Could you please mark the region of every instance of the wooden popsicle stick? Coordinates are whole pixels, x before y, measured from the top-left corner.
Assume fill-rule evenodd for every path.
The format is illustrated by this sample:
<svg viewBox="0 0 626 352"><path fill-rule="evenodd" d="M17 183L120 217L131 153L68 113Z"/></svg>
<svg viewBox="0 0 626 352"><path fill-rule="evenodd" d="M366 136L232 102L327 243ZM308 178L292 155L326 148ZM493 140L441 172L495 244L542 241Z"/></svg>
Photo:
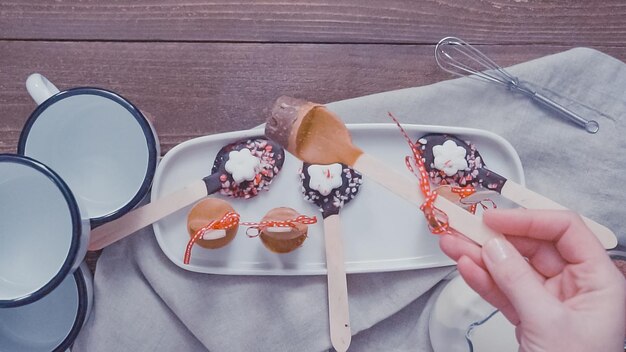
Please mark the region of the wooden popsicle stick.
<svg viewBox="0 0 626 352"><path fill-rule="evenodd" d="M507 180L501 190L501 195L510 200L528 209L543 209L566 210L570 209L546 197L524 187L512 181ZM581 215L583 221L591 230L606 249L611 249L617 247L617 237L610 229L588 218Z"/></svg>
<svg viewBox="0 0 626 352"><path fill-rule="evenodd" d="M342 352L347 350L351 342L351 334L348 299L347 284L343 248L341 236L339 215L332 215L324 218L324 234L327 270L330 331L331 342L336 351Z"/></svg>
<svg viewBox="0 0 626 352"><path fill-rule="evenodd" d="M407 200L414 205L418 207L424 202L424 198L419 188L418 180L402 174L394 170L379 160L370 155L363 153L355 162L352 167L367 177L382 185L393 193ZM482 221L482 218L472 214L443 197L436 197L435 206L447 214L449 226L453 228L478 244L482 246L486 241L494 237L501 235L485 225Z"/></svg>
<svg viewBox="0 0 626 352"><path fill-rule="evenodd" d="M208 194L207 186L204 180L199 180L181 189L143 206L135 209L121 217L98 227L91 231L90 239L89 250L97 250L105 247L169 215L174 212L187 206L207 196Z"/></svg>

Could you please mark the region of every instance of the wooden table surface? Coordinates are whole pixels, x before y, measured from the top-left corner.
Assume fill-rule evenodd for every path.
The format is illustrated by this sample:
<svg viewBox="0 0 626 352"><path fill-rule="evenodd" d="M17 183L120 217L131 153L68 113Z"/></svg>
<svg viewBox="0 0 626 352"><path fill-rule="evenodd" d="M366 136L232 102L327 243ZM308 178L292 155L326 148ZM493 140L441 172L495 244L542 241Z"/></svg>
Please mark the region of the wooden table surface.
<svg viewBox="0 0 626 352"><path fill-rule="evenodd" d="M318 102L328 102L379 92L428 84L451 78L437 67L433 58L434 44L444 36L457 35L476 45L503 66L510 65L579 46L591 47L626 61L626 3L622 0L585 1L493 0L395 0L391 1L347 0L292 2L270 0L260 1L217 2L193 0L113 1L49 1L15 0L0 2L0 152L15 152L19 133L26 119L35 106L25 90L24 81L31 72L41 72L62 89L80 86L98 86L118 92L155 117L163 154L176 144L198 136L249 128L265 121L264 110L281 94L303 97ZM90 254L92 269L95 255Z"/></svg>

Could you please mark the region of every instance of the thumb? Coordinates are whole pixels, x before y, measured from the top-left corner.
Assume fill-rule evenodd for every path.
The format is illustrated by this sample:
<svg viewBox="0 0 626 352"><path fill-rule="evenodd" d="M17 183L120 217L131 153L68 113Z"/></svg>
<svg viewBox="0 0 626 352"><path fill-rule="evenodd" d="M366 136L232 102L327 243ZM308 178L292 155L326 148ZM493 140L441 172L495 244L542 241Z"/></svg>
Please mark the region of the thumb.
<svg viewBox="0 0 626 352"><path fill-rule="evenodd" d="M511 243L501 236L488 240L483 247L482 254L484 263L496 284L511 303L518 314L520 320L525 321L532 317L546 311L550 306L554 307L554 299L545 289L541 280L534 270Z"/></svg>

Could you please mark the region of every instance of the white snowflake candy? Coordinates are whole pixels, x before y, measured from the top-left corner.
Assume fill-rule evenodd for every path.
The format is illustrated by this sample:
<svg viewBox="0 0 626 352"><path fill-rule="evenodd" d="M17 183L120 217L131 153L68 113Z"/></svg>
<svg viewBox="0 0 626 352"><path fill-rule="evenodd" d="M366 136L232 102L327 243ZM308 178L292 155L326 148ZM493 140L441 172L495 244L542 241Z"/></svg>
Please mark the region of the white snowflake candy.
<svg viewBox="0 0 626 352"><path fill-rule="evenodd" d="M466 152L465 148L458 146L453 140L447 140L441 145L434 146L432 149L434 158L434 167L439 170L443 171L448 176L453 176L458 172L468 168L466 157Z"/></svg>
<svg viewBox="0 0 626 352"><path fill-rule="evenodd" d="M334 189L341 187L342 183L342 165L338 163L327 165L318 165L314 164L309 166L307 170L310 177L309 184L309 188L317 191L324 196L328 196L332 191Z"/></svg>
<svg viewBox="0 0 626 352"><path fill-rule="evenodd" d="M232 177L235 183L239 184L245 181L253 181L260 169L261 163L259 158L253 155L249 149L245 148L238 151L234 150L229 153L229 158L225 165L225 170L232 175Z"/></svg>

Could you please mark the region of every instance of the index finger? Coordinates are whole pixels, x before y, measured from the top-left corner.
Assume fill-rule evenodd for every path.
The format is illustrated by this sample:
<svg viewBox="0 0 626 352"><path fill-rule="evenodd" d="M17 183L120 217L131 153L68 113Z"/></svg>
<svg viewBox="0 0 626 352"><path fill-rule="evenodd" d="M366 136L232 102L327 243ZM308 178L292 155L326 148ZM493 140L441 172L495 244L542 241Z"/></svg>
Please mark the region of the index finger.
<svg viewBox="0 0 626 352"><path fill-rule="evenodd" d="M517 208L519 209L497 209L489 210L484 213L483 222L496 231L512 236L518 236L553 242L563 259L571 263L579 263L600 257L606 256L604 249L596 237L577 214L570 211L556 210L540 210Z"/></svg>

